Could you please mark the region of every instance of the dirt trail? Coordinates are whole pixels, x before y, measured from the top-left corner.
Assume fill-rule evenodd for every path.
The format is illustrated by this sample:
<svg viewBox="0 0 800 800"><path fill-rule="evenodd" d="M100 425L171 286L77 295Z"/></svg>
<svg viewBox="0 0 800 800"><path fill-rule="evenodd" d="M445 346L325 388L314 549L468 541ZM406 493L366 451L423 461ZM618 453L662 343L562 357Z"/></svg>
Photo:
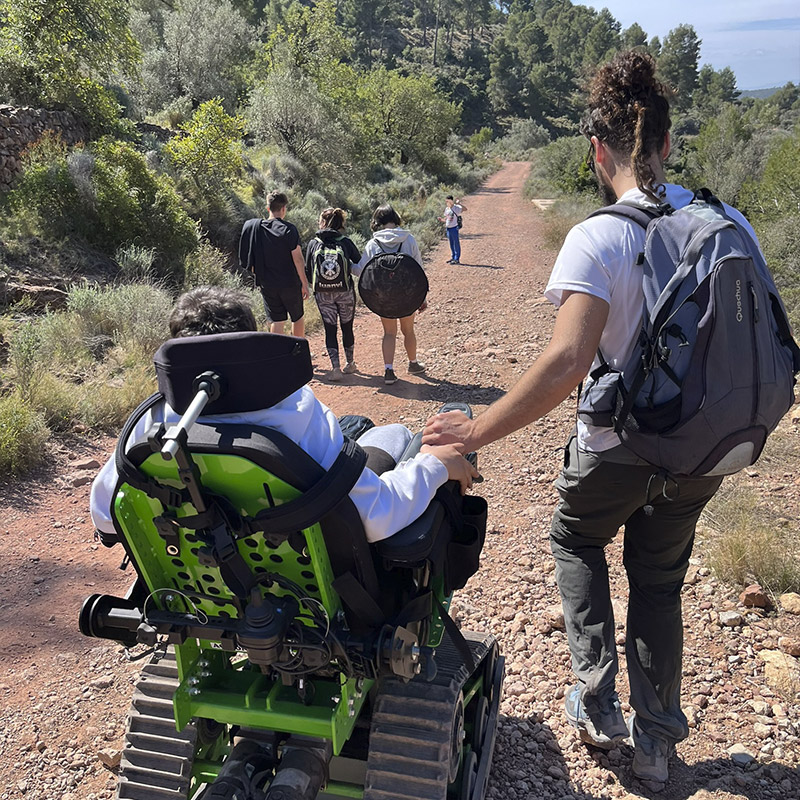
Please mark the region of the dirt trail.
<svg viewBox="0 0 800 800"><path fill-rule="evenodd" d="M480 467L487 480L476 489L490 501L489 533L480 571L455 601L455 612L465 627L495 632L508 658L508 677L489 796L525 800L587 800L638 797L786 800L800 796L798 707L787 704L766 687L759 651L776 645L781 621L750 614L735 628L721 627L719 611L735 608L736 596L711 578L699 547L684 598L686 638L684 705L693 723L692 737L679 746L671 784L657 796L630 777L630 748L601 753L583 747L563 719L563 693L572 682L547 537L561 446L570 430L573 405L569 400L549 416L481 452ZM122 555L95 544L88 518L88 485L74 486L75 478L93 475L93 467L81 468L77 457L107 458L113 442L107 439L57 447L48 468L34 480L0 487L0 699L0 799L97 800L113 797L114 776L99 759L112 763L119 748L137 666L121 662L119 647L79 636L76 619L82 599L93 592L123 593L131 577L116 570ZM418 321L419 356L429 367L424 376L407 376L399 341L396 385L383 386L379 320L361 309L356 320L356 356L361 372L336 385L314 381L316 394L337 413L367 413L378 423L402 421L414 430L446 400L466 400L478 412L509 388L545 345L556 313L541 297L555 254L542 245L541 213L521 197L528 164L509 163L465 202L461 266L444 264L449 255L445 240L426 259L431 282L430 307ZM624 620L625 585L621 577L621 544L609 547L617 620ZM321 333L310 341L320 379L328 370ZM727 749L739 743L759 759L737 767ZM626 698L623 660L619 691Z"/></svg>

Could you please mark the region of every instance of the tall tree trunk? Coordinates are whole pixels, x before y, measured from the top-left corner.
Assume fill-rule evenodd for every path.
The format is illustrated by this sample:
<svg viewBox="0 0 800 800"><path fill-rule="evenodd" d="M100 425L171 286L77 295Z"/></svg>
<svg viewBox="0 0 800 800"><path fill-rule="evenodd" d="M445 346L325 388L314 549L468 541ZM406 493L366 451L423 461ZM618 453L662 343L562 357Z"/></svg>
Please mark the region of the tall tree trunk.
<svg viewBox="0 0 800 800"><path fill-rule="evenodd" d="M441 0L437 0L435 27L433 47L433 66L436 66L437 62L437 52L439 31L441 4Z"/></svg>

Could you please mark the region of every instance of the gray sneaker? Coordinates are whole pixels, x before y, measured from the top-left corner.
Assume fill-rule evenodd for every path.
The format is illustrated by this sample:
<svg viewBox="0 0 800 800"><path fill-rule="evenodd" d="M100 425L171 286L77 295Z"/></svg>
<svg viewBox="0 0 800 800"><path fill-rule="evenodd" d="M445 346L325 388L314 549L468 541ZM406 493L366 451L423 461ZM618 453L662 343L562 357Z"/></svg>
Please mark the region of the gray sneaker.
<svg viewBox="0 0 800 800"><path fill-rule="evenodd" d="M640 731L635 724L635 714L628 719L630 738L634 748L634 756L632 764L632 772L638 779L655 783L667 783L669 776L669 759L675 754L675 745L666 740L654 737Z"/></svg>
<svg viewBox="0 0 800 800"><path fill-rule="evenodd" d="M357 372L357 364L353 361L351 362L347 362L342 369L343 374L352 374Z"/></svg>
<svg viewBox="0 0 800 800"><path fill-rule="evenodd" d="M629 731L620 707L619 699L615 691L604 708L599 711L587 712L582 700L579 685L575 685L567 693L565 697L565 709L568 722L578 730L581 740L588 744L601 749L611 749L617 741L622 741L628 737Z"/></svg>
<svg viewBox="0 0 800 800"><path fill-rule="evenodd" d="M422 362L416 361L409 361L408 370L409 374L420 374L425 372L426 367Z"/></svg>

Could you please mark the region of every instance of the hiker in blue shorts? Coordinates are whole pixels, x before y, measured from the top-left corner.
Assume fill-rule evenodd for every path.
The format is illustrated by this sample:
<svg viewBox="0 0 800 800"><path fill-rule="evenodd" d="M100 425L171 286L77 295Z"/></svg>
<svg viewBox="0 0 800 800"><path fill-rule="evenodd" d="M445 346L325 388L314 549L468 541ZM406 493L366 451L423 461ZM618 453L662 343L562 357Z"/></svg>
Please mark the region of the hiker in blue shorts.
<svg viewBox="0 0 800 800"><path fill-rule="evenodd" d="M565 447L563 471L555 484L561 498L552 523L550 539L577 684L566 695L566 716L587 744L607 749L630 735L634 744L633 775L656 784L667 782L674 745L689 736L687 719L680 707L683 631L680 596L699 516L720 485L721 476L675 477L643 460L622 444L614 428L579 420ZM641 326L644 293L640 255L644 250L646 228L623 216L606 212L581 222L570 231L555 263L545 294L559 309L552 337L542 354L506 395L472 420L457 412L434 416L425 426L424 443L461 442L465 453L503 437L550 412L603 364L622 371L635 348ZM693 192L665 181L664 164L670 149L668 90L655 79L655 61L647 54L629 50L600 68L591 83L584 132L589 142L588 162L608 203L636 203L653 209L664 203L679 210L693 201ZM615 687L618 662L605 547L615 536L624 527L624 562L630 589L626 633L626 656L633 718L625 722ZM754 231L741 214L724 204L724 213L757 247Z"/></svg>

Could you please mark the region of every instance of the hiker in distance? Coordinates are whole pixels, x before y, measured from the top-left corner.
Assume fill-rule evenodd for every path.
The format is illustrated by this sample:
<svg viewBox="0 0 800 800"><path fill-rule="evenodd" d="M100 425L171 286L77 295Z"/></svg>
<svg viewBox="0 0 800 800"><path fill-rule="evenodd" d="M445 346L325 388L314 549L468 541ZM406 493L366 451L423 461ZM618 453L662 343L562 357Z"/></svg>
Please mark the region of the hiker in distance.
<svg viewBox="0 0 800 800"><path fill-rule="evenodd" d="M423 260L418 245L412 234L401 226L401 218L391 205L385 204L375 209L371 222L372 237L367 243L358 264L353 266L353 273L359 276L367 263L382 252L404 253L411 257L421 265ZM415 330L415 313L398 319L379 317L383 326L382 352L385 370L384 375L384 383L389 386L397 381L394 365L398 323L403 337L403 343L408 359L408 373L413 374L425 373L425 365L417 360L417 342ZM423 302L417 312L424 312L427 307L427 302Z"/></svg>
<svg viewBox="0 0 800 800"><path fill-rule="evenodd" d="M451 258L446 262L452 264L460 264L461 249L459 231L461 227L461 214L468 209L461 202L454 199L453 194L446 197L446 204L443 216L438 218L440 222L444 222L451 252Z"/></svg>
<svg viewBox="0 0 800 800"><path fill-rule="evenodd" d="M341 381L343 374L356 373L357 367L354 358L354 339L353 326L356 302L351 266L360 260L360 252L353 242L344 234L346 215L342 209L329 207L320 212L319 229L306 248L306 274L324 325L327 352L331 362L332 369L327 380L334 382ZM346 363L341 368L337 329L337 320L341 327Z"/></svg>
<svg viewBox="0 0 800 800"><path fill-rule="evenodd" d="M267 195L268 219L254 218L245 222L241 234L239 248L239 265L254 274L256 285L261 292L272 333L284 333L287 316L291 318L291 335L304 337L304 308L303 301L309 297L309 289L299 235L296 227L284 219L288 208L288 197L282 192L271 192Z"/></svg>
<svg viewBox="0 0 800 800"><path fill-rule="evenodd" d="M688 737L688 722L680 706L683 637L680 594L700 513L721 484L720 474L681 477L636 455L614 430L610 405L604 419L592 414L593 395L584 389L578 422L565 447L563 471L555 484L561 498L552 522L550 539L577 684L565 696L566 716L585 742L604 749L631 734L634 745L633 775L659 784L668 780L668 762L676 743ZM618 204L576 225L565 238L544 295L560 309L547 348L508 393L472 420L456 412L431 417L424 430L425 444L460 443L466 453L514 432L551 411L585 381L588 387L602 389L604 378L619 378L639 354L637 340L643 324L643 255L652 255L644 224L628 219L626 202L651 210L657 218L664 205L688 211L661 216L655 224L706 226L705 221L688 208L694 192L665 182L664 163L670 150L668 90L655 79L655 62L647 53L623 52L598 70L590 85L587 116L582 129L589 142L589 162L604 197ZM626 652L633 717L625 723L614 683L618 668L605 548L623 525L624 529L624 562L630 589L627 618ZM767 325L764 342L778 350L787 378L781 416L790 406L792 359L788 342L773 334L768 295L763 295L761 322L748 297L740 311L754 327ZM726 232L747 253L746 264L763 264L753 229L738 211L718 202L703 207L736 224ZM727 350L717 359L731 376L744 354L725 339ZM764 265L753 284L774 286ZM727 307L715 317L720 326L736 326L736 313L720 321ZM670 349L681 354L680 342L670 339ZM671 276L677 267L670 261L665 267Z"/></svg>

